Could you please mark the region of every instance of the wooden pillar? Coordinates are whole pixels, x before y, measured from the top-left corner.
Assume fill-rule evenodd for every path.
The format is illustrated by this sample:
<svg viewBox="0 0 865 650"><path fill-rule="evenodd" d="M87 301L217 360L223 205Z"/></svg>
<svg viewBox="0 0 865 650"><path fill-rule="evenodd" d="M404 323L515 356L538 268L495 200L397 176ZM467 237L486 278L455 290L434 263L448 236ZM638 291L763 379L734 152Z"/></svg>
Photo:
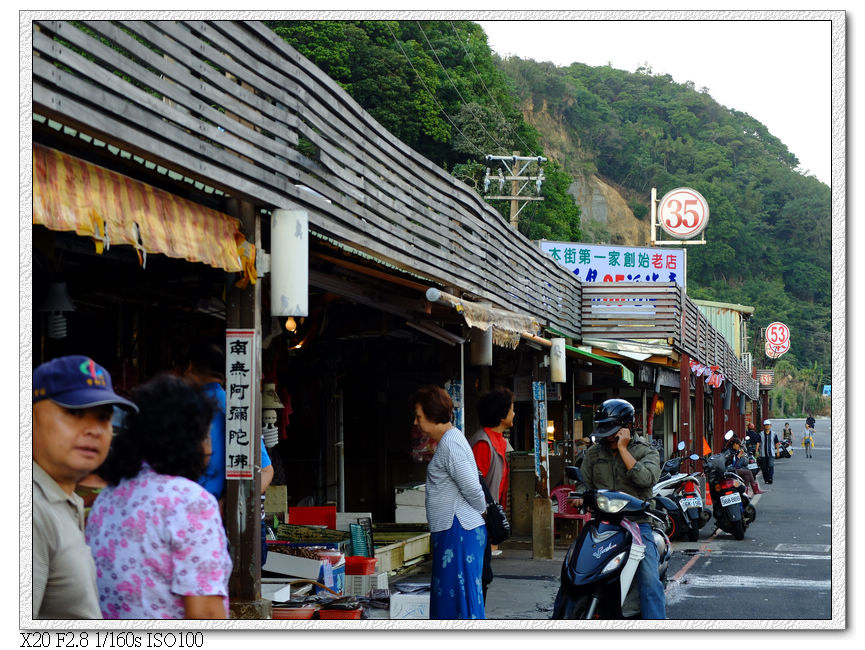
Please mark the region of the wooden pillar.
<svg viewBox="0 0 865 650"><path fill-rule="evenodd" d="M713 402L713 431L712 450L716 451L723 448L723 436L725 432L725 411L723 408L723 401L720 389L714 389L712 394ZM697 453L702 455L702 450L698 450Z"/></svg>
<svg viewBox="0 0 865 650"><path fill-rule="evenodd" d="M703 440L705 440L705 420L704 416L705 400L705 383L703 377L696 376L695 381L695 407L694 422L692 434L692 442L691 447L700 454L703 446Z"/></svg>
<svg viewBox="0 0 865 650"><path fill-rule="evenodd" d="M680 393L679 424L678 428L680 441L684 441L686 445L686 449L692 449L692 434L690 430L690 358L686 353L682 352L680 356ZM702 453L699 449L696 453Z"/></svg>
<svg viewBox="0 0 865 650"><path fill-rule="evenodd" d="M261 411L257 408L250 416L253 423L253 480L228 480L226 484L224 517L233 567L229 587L231 619L255 619L270 618L270 601L261 598L261 515L260 510L261 462ZM254 354L256 358L256 367L261 368L261 281L241 289L232 285L227 293L226 308L226 329L254 329L256 333ZM253 204L229 198L226 210L241 221L241 230L248 241L259 247L261 242L260 221ZM255 377L251 383L254 391L253 404L261 404L261 377Z"/></svg>
<svg viewBox="0 0 865 650"><path fill-rule="evenodd" d="M769 405L769 392L766 390L760 390L761 410L759 422L757 424L757 430L760 431L762 430L762 424L764 420L770 418Z"/></svg>

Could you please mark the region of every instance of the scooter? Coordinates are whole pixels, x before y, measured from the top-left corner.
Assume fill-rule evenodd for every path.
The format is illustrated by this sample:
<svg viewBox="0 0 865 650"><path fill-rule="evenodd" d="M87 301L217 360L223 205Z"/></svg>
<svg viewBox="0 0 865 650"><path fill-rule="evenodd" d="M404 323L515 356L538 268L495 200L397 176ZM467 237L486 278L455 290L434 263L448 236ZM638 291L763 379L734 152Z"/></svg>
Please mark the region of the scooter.
<svg viewBox="0 0 865 650"><path fill-rule="evenodd" d="M740 540L744 539L745 529L756 519L756 511L747 495L747 487L737 473L728 467L733 460L730 451L718 454L713 454L704 458L704 469L713 503L713 513L716 523L716 527L732 535L735 539ZM728 432L727 439L733 436Z"/></svg>
<svg viewBox="0 0 865 650"><path fill-rule="evenodd" d="M578 537L570 546L563 562L560 587L553 608L552 619L611 619L639 617L639 592L635 577L638 565L645 555L645 544L653 543L657 545L659 560L659 577L664 584L671 551L671 541L661 529L664 525L664 513L650 507L650 503L621 492L606 490L587 490L583 492L572 492L569 496L583 498L583 507L593 515ZM643 539L639 526L626 517L641 517L646 515L653 519L653 539ZM582 482L579 469L567 466L564 471L569 478Z"/></svg>
<svg viewBox="0 0 865 650"><path fill-rule="evenodd" d="M704 508L701 487L702 475L699 471L688 474L681 471L681 466L687 457L681 456L671 458L664 464L659 481L653 488L657 508L665 510L670 520L666 532L671 540L686 534L690 542L698 541L699 531L711 518L710 510ZM679 453L685 449L685 441L680 441L678 445ZM692 462L700 459L698 455L693 454L688 457Z"/></svg>
<svg viewBox="0 0 865 650"><path fill-rule="evenodd" d="M792 441L788 439L785 439L779 444L777 458L791 458L793 451Z"/></svg>

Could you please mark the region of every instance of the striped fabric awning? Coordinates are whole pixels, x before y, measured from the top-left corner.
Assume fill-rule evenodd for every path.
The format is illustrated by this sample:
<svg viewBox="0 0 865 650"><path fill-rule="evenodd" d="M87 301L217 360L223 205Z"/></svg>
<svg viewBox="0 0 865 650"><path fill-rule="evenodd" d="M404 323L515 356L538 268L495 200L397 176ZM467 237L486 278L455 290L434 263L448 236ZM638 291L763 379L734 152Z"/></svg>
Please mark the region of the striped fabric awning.
<svg viewBox="0 0 865 650"><path fill-rule="evenodd" d="M147 253L160 253L170 257L205 263L229 272L242 271L254 283L254 249L239 230L239 221L227 215L120 174L53 149L36 144L33 151L33 223L58 231L70 231L95 239L97 254L112 244L126 244L135 247L143 265Z"/></svg>

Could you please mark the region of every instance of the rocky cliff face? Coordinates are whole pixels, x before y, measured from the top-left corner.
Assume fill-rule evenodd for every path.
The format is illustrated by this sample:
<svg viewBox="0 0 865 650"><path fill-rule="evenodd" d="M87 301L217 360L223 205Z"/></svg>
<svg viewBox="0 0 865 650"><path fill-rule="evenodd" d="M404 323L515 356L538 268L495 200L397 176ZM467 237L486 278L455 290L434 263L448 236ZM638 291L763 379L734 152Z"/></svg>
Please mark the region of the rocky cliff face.
<svg viewBox="0 0 865 650"><path fill-rule="evenodd" d="M536 111L530 96L523 102L522 109L525 120L537 129L541 136L540 140L548 157L557 161L575 180L569 190L581 208L582 228L586 242L622 245L647 245L650 238L648 217L644 222L635 217L627 202L617 190L596 175L585 171L584 159L579 144L558 119L549 112L546 102Z"/></svg>
<svg viewBox="0 0 865 650"><path fill-rule="evenodd" d="M569 191L581 208L581 219L584 232L588 235L601 235L592 239L616 245L634 245L643 246L648 245L650 238L649 220L641 221L636 218L621 194L596 175L583 176L577 175Z"/></svg>

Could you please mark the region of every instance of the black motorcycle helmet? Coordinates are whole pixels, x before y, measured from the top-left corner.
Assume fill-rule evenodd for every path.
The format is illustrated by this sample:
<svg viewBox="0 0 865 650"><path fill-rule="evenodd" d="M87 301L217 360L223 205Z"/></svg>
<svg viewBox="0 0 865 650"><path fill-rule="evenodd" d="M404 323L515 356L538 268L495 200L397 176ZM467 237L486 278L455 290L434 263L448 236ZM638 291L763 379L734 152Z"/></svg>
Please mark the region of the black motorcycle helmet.
<svg viewBox="0 0 865 650"><path fill-rule="evenodd" d="M606 438L614 434L621 428L626 427L634 423L634 419L635 409L630 403L622 399L609 399L602 403L595 413L594 418L595 429L592 435L597 439Z"/></svg>

